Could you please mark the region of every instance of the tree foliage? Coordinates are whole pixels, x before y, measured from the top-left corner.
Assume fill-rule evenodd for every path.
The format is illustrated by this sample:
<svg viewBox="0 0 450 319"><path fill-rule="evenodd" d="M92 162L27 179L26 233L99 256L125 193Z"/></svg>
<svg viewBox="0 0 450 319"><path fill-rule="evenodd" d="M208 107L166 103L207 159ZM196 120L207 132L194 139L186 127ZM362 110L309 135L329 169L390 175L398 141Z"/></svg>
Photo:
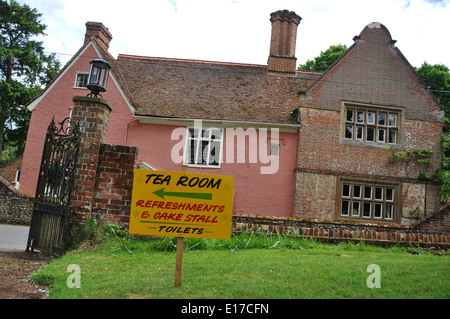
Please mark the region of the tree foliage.
<svg viewBox="0 0 450 319"><path fill-rule="evenodd" d="M419 75L428 87L428 88L443 107L445 110L446 118L450 117L450 70L446 65L440 64L431 65L426 62L424 62L420 68L415 68L415 69Z"/></svg>
<svg viewBox="0 0 450 319"><path fill-rule="evenodd" d="M46 25L39 21L42 15L27 5L22 5L13 0L8 1L0 0L0 155L6 144L14 146L17 151L16 155L20 155L23 151L30 115L29 111L22 106L42 90L43 86L47 85L60 69L60 63L52 54L46 55L42 42L37 41L36 37L45 35Z"/></svg>
<svg viewBox="0 0 450 319"><path fill-rule="evenodd" d="M337 45L333 45L329 47L326 51L322 51L319 56L312 60L308 60L305 64L299 65L298 70L309 71L321 72L326 70L330 66L348 49L346 45L339 44Z"/></svg>

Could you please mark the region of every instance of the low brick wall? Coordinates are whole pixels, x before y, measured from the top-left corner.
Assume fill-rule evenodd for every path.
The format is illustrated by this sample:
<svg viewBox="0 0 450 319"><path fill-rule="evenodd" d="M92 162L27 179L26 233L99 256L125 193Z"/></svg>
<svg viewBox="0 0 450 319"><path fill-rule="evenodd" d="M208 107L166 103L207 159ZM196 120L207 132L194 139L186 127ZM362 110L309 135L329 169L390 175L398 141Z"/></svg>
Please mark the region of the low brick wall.
<svg viewBox="0 0 450 319"><path fill-rule="evenodd" d="M450 207L450 202L440 209L433 214L423 219L412 225L415 229L423 231L433 232L444 233L450 234L450 213L449 215Z"/></svg>
<svg viewBox="0 0 450 319"><path fill-rule="evenodd" d="M330 242L349 241L380 245L406 245L435 246L441 247L447 249L450 247L450 233L440 230L427 230L419 227L409 226L397 226L364 223L346 223L327 221L276 217L269 218L265 217L238 215L233 216L232 232L239 233L248 230L269 234L291 235Z"/></svg>
<svg viewBox="0 0 450 319"><path fill-rule="evenodd" d="M92 203L92 217L104 223L112 223L128 227L131 202L133 179L134 175L133 173L137 163L137 155L138 151L135 147L101 144L94 190L94 197Z"/></svg>

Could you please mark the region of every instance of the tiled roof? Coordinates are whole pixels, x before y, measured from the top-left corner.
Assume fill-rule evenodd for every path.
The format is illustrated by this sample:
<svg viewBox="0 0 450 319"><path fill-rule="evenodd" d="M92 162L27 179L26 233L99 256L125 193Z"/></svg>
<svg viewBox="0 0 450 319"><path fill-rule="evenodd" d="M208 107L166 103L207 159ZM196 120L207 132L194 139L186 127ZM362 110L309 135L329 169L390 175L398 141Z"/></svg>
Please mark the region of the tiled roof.
<svg viewBox="0 0 450 319"><path fill-rule="evenodd" d="M112 70L129 102L134 109L136 115L145 116L194 119L203 119L291 124L297 121L290 115L298 106L298 96L300 92L305 92L312 83L320 77L321 73L298 71L296 77L273 75L267 74L267 65L259 65L193 60L147 57L127 55L119 55L117 60L101 46L97 44L95 38L91 38L101 56L111 64ZM49 89L50 84L36 97L27 103L27 106ZM69 61L60 73L61 74L70 63ZM74 57L89 43L85 44Z"/></svg>
<svg viewBox="0 0 450 319"><path fill-rule="evenodd" d="M312 82L318 78L318 74L306 72L299 72L296 77L286 77L267 74L267 66L231 63L146 57L125 55L120 55L114 62L113 71L120 72L119 78L122 86L136 111L135 115L196 119L206 119L263 122L289 124L293 123L291 113L298 105L298 94L305 91Z"/></svg>

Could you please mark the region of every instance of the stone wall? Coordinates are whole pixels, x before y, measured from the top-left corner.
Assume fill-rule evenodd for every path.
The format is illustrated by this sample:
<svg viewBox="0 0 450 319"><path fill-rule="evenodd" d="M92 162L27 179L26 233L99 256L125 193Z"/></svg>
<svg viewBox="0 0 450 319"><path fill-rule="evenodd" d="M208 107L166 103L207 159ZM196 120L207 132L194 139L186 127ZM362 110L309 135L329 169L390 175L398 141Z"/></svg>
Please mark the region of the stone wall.
<svg viewBox="0 0 450 319"><path fill-rule="evenodd" d="M33 206L33 198L29 197L23 197L18 195L16 190L10 183L0 176L0 223L7 224L28 225L31 223L31 219Z"/></svg>

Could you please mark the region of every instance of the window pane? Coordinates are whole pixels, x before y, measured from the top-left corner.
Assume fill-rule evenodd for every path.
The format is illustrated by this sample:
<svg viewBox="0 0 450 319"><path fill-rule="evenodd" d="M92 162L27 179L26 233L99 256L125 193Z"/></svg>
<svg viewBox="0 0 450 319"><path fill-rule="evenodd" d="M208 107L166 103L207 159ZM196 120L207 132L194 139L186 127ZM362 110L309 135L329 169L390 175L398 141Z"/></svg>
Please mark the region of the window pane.
<svg viewBox="0 0 450 319"><path fill-rule="evenodd" d="M362 140L364 138L363 134L364 128L361 126L357 126L356 131L356 138Z"/></svg>
<svg viewBox="0 0 450 319"><path fill-rule="evenodd" d="M217 166L219 165L220 145L220 142L216 141L212 141L210 145L210 151L208 164L210 165Z"/></svg>
<svg viewBox="0 0 450 319"><path fill-rule="evenodd" d="M346 120L349 122L353 122L353 115L354 111L350 109L348 109L347 112L346 116Z"/></svg>
<svg viewBox="0 0 450 319"><path fill-rule="evenodd" d="M378 200L382 200L383 198L383 188L381 187L376 187L375 190L375 199Z"/></svg>
<svg viewBox="0 0 450 319"><path fill-rule="evenodd" d="M346 197L350 197L350 189L351 185L345 184L343 186L343 195L341 196Z"/></svg>
<svg viewBox="0 0 450 319"><path fill-rule="evenodd" d="M279 156L279 144L271 143L270 150L270 155L275 156Z"/></svg>
<svg viewBox="0 0 450 319"><path fill-rule="evenodd" d="M397 114L389 114L389 126L394 127L398 126L397 125Z"/></svg>
<svg viewBox="0 0 450 319"><path fill-rule="evenodd" d="M374 142L375 140L375 128L371 127L368 127L367 130L367 141L369 141Z"/></svg>
<svg viewBox="0 0 450 319"><path fill-rule="evenodd" d="M196 138L198 138L198 131L199 131L198 129L190 128L189 131L189 137Z"/></svg>
<svg viewBox="0 0 450 319"><path fill-rule="evenodd" d="M221 138L221 131L217 129L210 129L211 133L211 139L213 139L220 140Z"/></svg>
<svg viewBox="0 0 450 319"><path fill-rule="evenodd" d="M386 204L385 219L393 219L394 207L392 204Z"/></svg>
<svg viewBox="0 0 450 319"><path fill-rule="evenodd" d="M188 147L187 151L188 157L188 163L191 164L196 164L196 160L195 155L197 151L197 143L198 141L194 139L193 139L188 142Z"/></svg>
<svg viewBox="0 0 450 319"><path fill-rule="evenodd" d="M346 128L345 134L345 138L350 139L354 138L353 137L353 126L351 125L347 125Z"/></svg>
<svg viewBox="0 0 450 319"><path fill-rule="evenodd" d="M74 86L79 87L85 87L85 86L87 82L88 74L77 74L76 85Z"/></svg>
<svg viewBox="0 0 450 319"><path fill-rule="evenodd" d="M208 139L208 140L210 139L211 131L212 130L207 129L206 130L202 130L202 136L200 136L204 139Z"/></svg>
<svg viewBox="0 0 450 319"><path fill-rule="evenodd" d="M386 188L386 201L393 201L394 199L394 189L390 188Z"/></svg>
<svg viewBox="0 0 450 319"><path fill-rule="evenodd" d="M371 203L364 203L363 217L368 218L372 217L371 216L371 207L372 207Z"/></svg>
<svg viewBox="0 0 450 319"><path fill-rule="evenodd" d="M342 204L341 215L346 216L350 215L349 214L349 201L342 201Z"/></svg>
<svg viewBox="0 0 450 319"><path fill-rule="evenodd" d="M376 114L375 112L368 112L367 121L368 124L375 124L375 120Z"/></svg>
<svg viewBox="0 0 450 319"><path fill-rule="evenodd" d="M371 199L372 197L372 187L368 186L365 186L364 189L364 198L367 199Z"/></svg>
<svg viewBox="0 0 450 319"><path fill-rule="evenodd" d="M383 129L379 129L378 132L378 141L381 142L385 142L385 130Z"/></svg>
<svg viewBox="0 0 450 319"><path fill-rule="evenodd" d="M365 121L365 111L357 111L357 122L360 123L364 123Z"/></svg>
<svg viewBox="0 0 450 319"><path fill-rule="evenodd" d="M378 119L378 124L381 125L386 125L386 113L381 113L380 111Z"/></svg>
<svg viewBox="0 0 450 319"><path fill-rule="evenodd" d="M360 202L354 201L356 202L353 202L352 216L359 216L360 214Z"/></svg>
<svg viewBox="0 0 450 319"><path fill-rule="evenodd" d="M397 130L391 129L389 129L389 143L392 144L396 144L397 142Z"/></svg>
<svg viewBox="0 0 450 319"><path fill-rule="evenodd" d="M208 163L208 159L210 154L210 150L209 145L210 147L210 142L208 141L202 141L201 144L202 145L201 150L200 148L198 152L197 163L200 164L205 165Z"/></svg>
<svg viewBox="0 0 450 319"><path fill-rule="evenodd" d="M382 204L377 203L373 206L375 207L374 212L374 217L377 218L381 218L382 216Z"/></svg>
<svg viewBox="0 0 450 319"><path fill-rule="evenodd" d="M361 196L361 186L357 185L353 185L353 197L358 198L362 197Z"/></svg>

